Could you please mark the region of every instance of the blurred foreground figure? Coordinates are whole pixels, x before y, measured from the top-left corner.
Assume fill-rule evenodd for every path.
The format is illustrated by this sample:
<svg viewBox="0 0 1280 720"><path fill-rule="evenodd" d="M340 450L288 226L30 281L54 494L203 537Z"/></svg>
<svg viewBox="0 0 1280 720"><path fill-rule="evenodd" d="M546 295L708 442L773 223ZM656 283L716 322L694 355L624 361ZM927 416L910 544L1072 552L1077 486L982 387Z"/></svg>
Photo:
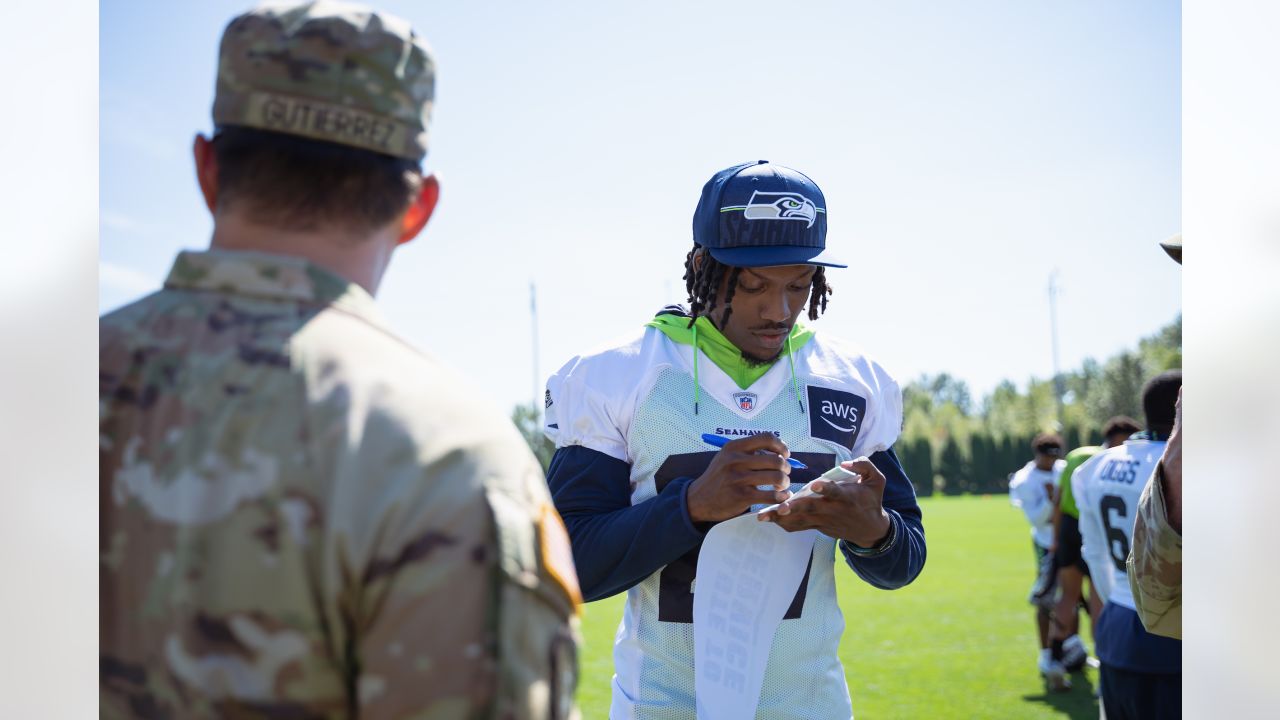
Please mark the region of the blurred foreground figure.
<svg viewBox="0 0 1280 720"><path fill-rule="evenodd" d="M1134 532L1135 517L1144 484L1163 455L1175 418L1175 407L1181 386L1181 370L1172 370L1159 374L1144 386L1142 402L1148 430L1091 458L1076 471L1072 479L1083 543L1082 553L1090 569L1091 580L1105 603L1095 630L1097 656L1101 662L1100 675L1102 705L1108 720L1181 717L1181 695L1182 647L1180 641L1151 634L1141 625L1126 575L1126 561Z"/></svg>
<svg viewBox="0 0 1280 720"><path fill-rule="evenodd" d="M197 137L193 151L199 184L215 222L210 251L179 254L162 290L100 319L100 704L102 717L450 717L559 718L573 715L578 591L567 538L528 446L501 414L480 408L459 378L394 336L371 298L397 246L417 236L437 204L439 184L421 171L436 73L430 51L404 21L359 6L322 2L261 7L233 19L222 36L212 139Z"/></svg>
<svg viewBox="0 0 1280 720"><path fill-rule="evenodd" d="M1137 611L1145 628L1154 634L1182 639L1182 553L1181 390L1179 390L1175 423L1162 457L1146 484L1139 502L1131 552L1128 559L1128 576ZM1180 234L1160 244L1180 265L1182 261L1182 239Z"/></svg>

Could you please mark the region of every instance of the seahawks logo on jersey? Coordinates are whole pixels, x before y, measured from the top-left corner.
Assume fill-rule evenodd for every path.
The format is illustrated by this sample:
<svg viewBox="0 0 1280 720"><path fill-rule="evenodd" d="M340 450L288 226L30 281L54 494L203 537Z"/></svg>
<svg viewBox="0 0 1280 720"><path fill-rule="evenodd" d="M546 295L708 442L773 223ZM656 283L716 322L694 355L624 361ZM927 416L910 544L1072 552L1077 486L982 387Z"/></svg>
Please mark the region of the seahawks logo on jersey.
<svg viewBox="0 0 1280 720"><path fill-rule="evenodd" d="M748 220L764 220L773 219L802 221L807 223L807 227L812 227L818 213L826 211L817 207L813 202L799 193L787 192L773 192L755 191L744 209L744 218ZM726 210L733 208L722 208L722 212Z"/></svg>

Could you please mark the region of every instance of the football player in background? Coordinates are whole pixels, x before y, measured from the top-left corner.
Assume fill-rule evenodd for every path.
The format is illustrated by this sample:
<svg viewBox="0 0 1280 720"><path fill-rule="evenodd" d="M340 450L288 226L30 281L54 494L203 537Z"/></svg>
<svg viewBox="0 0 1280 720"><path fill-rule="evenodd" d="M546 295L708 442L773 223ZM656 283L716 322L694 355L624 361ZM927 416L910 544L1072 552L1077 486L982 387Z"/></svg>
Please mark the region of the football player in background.
<svg viewBox="0 0 1280 720"><path fill-rule="evenodd" d="M1126 720L1132 718L1172 718L1181 717L1181 641L1148 633L1138 617L1126 570L1139 499L1145 484L1161 457L1174 423L1181 382L1181 370L1169 370L1150 380L1144 388L1142 398L1147 430L1085 462L1073 476L1073 490L1080 513L1080 529L1083 541L1082 553L1089 567L1092 581L1105 603L1095 628L1096 652L1101 663L1100 681L1103 709L1108 720Z"/></svg>
<svg viewBox="0 0 1280 720"><path fill-rule="evenodd" d="M758 705L761 718L850 718L851 701L837 650L844 624L835 593L836 556L867 583L889 590L913 582L925 562L925 537L915 493L892 448L902 424L901 390L886 370L854 348L798 322L803 311L812 322L828 304L827 268L845 267L825 251L826 204L818 185L797 171L760 160L722 170L706 183L694 217L693 245L684 266L690 310L669 305L623 345L574 357L547 381L546 433L558 446L547 477L557 508L566 521L586 601L627 592L627 602L615 645L611 717L647 719L695 716L694 599L700 547L714 524L744 514L753 505L787 501L786 507L766 516L787 531L818 529L806 572L783 619L764 634L760 649L768 653ZM790 492L838 463L862 475L859 480L828 483L818 495L789 500ZM703 443L702 433L732 439L719 452ZM809 469L791 469L786 457L802 461Z"/></svg>
<svg viewBox="0 0 1280 720"><path fill-rule="evenodd" d="M1054 666L1051 658L1049 630L1051 609L1056 585L1053 558L1050 549L1053 542L1052 520L1057 501L1057 490L1064 463L1061 437L1051 433L1041 433L1032 440L1033 459L1012 475L1009 486L1010 504L1022 510L1031 526L1032 541L1037 564L1037 575L1028 600L1036 607L1036 620L1040 650L1038 657L1038 669L1047 679L1052 690L1064 690L1071 686L1061 662Z"/></svg>
<svg viewBox="0 0 1280 720"><path fill-rule="evenodd" d="M1142 430L1137 421L1125 416L1114 416L1103 425L1104 444L1100 446L1086 446L1074 449L1066 455L1064 468L1059 483L1059 503L1054 515L1054 544L1051 549L1057 573L1057 582L1060 592L1052 612L1050 633L1052 659L1061 662L1068 672L1074 672L1082 668L1087 660L1087 652L1078 634L1079 622L1079 608L1083 594L1083 579L1088 576L1088 568L1081 555L1081 540L1079 530L1079 513L1072 491L1070 480L1076 469L1090 458L1106 449L1121 444L1131 435ZM1087 596L1086 606L1092 620L1095 624L1101 608L1101 600L1092 588Z"/></svg>

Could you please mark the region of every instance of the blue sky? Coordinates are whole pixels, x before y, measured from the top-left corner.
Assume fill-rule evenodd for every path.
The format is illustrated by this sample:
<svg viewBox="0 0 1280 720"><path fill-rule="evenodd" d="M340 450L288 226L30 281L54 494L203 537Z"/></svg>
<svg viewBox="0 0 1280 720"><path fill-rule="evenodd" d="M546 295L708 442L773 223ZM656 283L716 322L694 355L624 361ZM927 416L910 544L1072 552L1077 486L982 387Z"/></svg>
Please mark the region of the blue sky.
<svg viewBox="0 0 1280 720"><path fill-rule="evenodd" d="M529 282L538 283L541 376L550 373L570 356L634 331L666 302L683 301L682 261L691 243L690 220L702 184L719 168L760 157L800 169L821 184L828 203L829 243L851 267L830 273L835 294L817 329L853 340L902 380L944 371L965 379L979 396L1003 380L1051 375L1047 278L1057 268L1062 367L1118 352L1172 320L1181 311L1181 274L1155 243L1180 229L1181 55L1178 3L857 2L443 3L382 2L378 6L409 19L436 50L440 76L428 168L442 176L442 204L423 235L397 254L378 297L393 325L411 341L474 377L484 396L506 407L531 397ZM218 37L227 21L248 5L238 2L113 2L100 4L100 311L112 309L158 287L176 251L206 246L212 225L195 186L189 151L193 134L209 131Z"/></svg>

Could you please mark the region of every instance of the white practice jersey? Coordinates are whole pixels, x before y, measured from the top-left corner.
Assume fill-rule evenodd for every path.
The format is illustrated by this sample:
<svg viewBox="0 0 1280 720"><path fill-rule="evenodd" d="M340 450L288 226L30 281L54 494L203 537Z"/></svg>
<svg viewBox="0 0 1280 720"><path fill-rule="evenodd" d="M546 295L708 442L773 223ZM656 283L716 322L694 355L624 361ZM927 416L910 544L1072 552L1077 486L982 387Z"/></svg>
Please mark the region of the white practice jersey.
<svg viewBox="0 0 1280 720"><path fill-rule="evenodd" d="M653 498L671 479L701 475L717 451L700 440L704 432L733 438L764 432L777 434L810 470L792 470L793 490L839 462L890 448L902 424L901 394L897 383L878 365L850 348L816 335L794 354L797 395L785 355L748 389L740 388L704 354L699 353L700 399L694 414L693 346L673 342L657 328L646 328L642 335L625 344L568 361L548 382L547 434L560 447L581 445L629 463L632 505ZM694 718L694 652L692 614L698 548L630 588L614 646L613 717L642 719ZM757 718L850 718L852 707L837 649L844 625L834 586L836 540L820 535L793 601L773 639L757 714Z"/></svg>
<svg viewBox="0 0 1280 720"><path fill-rule="evenodd" d="M1011 504L1021 509L1031 525L1031 532L1034 542L1042 548L1050 548L1053 540L1053 529L1052 520L1054 507L1051 494L1045 489L1046 483L1056 489L1059 485L1061 474L1066 464L1064 460L1056 460L1051 470L1041 470L1036 467L1034 461L1028 462L1025 466L1014 473L1009 485Z"/></svg>
<svg viewBox="0 0 1280 720"><path fill-rule="evenodd" d="M1135 606L1126 572L1126 560L1131 546L1138 502L1146 481L1151 475L1164 450L1165 441L1129 440L1120 445L1103 451L1080 466L1071 477L1073 494L1080 512L1079 527L1083 543L1082 554L1090 569L1091 580L1103 600L1134 610Z"/></svg>

